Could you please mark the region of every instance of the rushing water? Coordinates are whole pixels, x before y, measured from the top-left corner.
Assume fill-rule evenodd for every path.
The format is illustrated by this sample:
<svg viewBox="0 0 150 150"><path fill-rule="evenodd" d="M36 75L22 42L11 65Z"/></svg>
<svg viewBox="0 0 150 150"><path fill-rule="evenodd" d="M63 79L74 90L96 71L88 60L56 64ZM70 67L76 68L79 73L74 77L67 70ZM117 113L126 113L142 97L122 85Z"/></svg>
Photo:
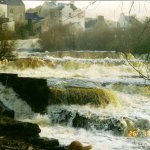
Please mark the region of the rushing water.
<svg viewBox="0 0 150 150"><path fill-rule="evenodd" d="M47 112L45 115L35 114L27 104L18 98L12 89L5 89L4 86L0 85L1 99L7 106L15 110L17 119L21 120L34 122L39 124L41 129L41 136L51 137L59 139L60 143L67 144L74 140L80 140L85 145L92 144L94 150L129 150L150 149L150 131L149 133L150 125L150 82L140 78L138 74L127 62L121 53L111 52L89 52L91 51L83 52L69 52L36 53L20 53L20 57L33 57L38 62L33 66L33 60L30 67L23 63L23 68L20 68L20 64L16 66L10 62L1 65L1 72L12 72L17 73L21 76L41 77L46 79L51 92L54 96L50 101L47 107ZM134 64L138 69L142 69L142 73L146 73L146 69L142 60L135 59L132 55L128 55ZM135 131L139 135L129 137L128 131ZM148 133L143 137L143 132ZM49 62L54 65L46 65Z"/></svg>

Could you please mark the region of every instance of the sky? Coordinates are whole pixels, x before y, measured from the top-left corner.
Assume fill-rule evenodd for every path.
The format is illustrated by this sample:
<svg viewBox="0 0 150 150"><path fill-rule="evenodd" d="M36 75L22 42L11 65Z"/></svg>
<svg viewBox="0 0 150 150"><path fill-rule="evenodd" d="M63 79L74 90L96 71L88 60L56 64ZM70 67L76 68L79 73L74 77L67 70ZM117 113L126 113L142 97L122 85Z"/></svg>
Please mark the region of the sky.
<svg viewBox="0 0 150 150"><path fill-rule="evenodd" d="M106 19L111 20L117 21L121 12L126 13L124 14L129 15L129 11L130 13L130 15L135 15L138 17L136 18L142 19L147 16L148 17L150 17L150 1L114 1L96 1L94 4L90 5L93 1L79 1L79 0L74 2L77 7L82 9L85 10L86 17L95 17L99 15L101 15L105 17ZM44 3L44 1L35 1L37 0L32 1L28 0L24 0L24 1L26 8L26 9L31 8L33 8ZM62 1L67 3L70 1ZM132 3L133 5L133 7L131 8ZM63 2L61 1L56 1L59 2ZM131 9L131 11L130 11L130 7Z"/></svg>

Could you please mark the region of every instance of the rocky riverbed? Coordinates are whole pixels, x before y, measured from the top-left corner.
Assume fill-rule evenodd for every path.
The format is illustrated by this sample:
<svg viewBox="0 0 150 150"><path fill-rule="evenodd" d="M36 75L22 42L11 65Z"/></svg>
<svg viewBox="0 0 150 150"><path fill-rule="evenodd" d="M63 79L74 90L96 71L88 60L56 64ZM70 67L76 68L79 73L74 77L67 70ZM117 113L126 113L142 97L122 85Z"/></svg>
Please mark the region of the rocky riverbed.
<svg viewBox="0 0 150 150"><path fill-rule="evenodd" d="M0 102L0 150L89 150L93 147L92 146L88 146L84 147L79 141L75 141L73 142L69 145L63 145L59 143L58 139L43 137L40 136L41 130L39 125L35 123L24 121L17 120L15 116L19 115L17 114L19 113L11 109L3 103L3 98L8 100L12 96L8 95L10 94L7 90L12 87L15 92L16 92L17 96L21 97L22 99L21 101L27 102L31 107L34 111L42 114L44 113L45 105L47 105L49 94L47 91L48 87L45 79L29 78L25 78L19 77L15 74L0 74L0 81L3 85L4 89L0 91L1 95ZM9 97L3 97L4 93ZM16 97L13 97L12 101ZM79 146L80 148L77 147Z"/></svg>
<svg viewBox="0 0 150 150"><path fill-rule="evenodd" d="M113 52L77 52L67 51L69 52L37 53L27 53L26 57L24 56L17 60L4 61L0 65L1 69L0 80L0 101L6 106L15 111L10 116L8 112L3 111L3 114L7 114L7 117L14 115L16 120L36 124L40 127L41 132L37 134L41 137L34 137L36 145L34 145L28 138L21 140L27 145L27 149L35 148L46 149L37 145L37 138L40 143L48 139L54 138L59 140L59 146L64 145L70 145L71 141L80 140L84 146L92 144L94 150L112 150L116 149L121 150L134 150L149 149L150 138L150 115L149 111L150 105L150 96L149 91L150 85L149 81L142 79L138 74L128 63L124 58L121 53ZM139 68L142 67L142 71L145 75L147 72L142 59L131 57L131 62ZM18 140L14 137L5 137L9 144L9 140ZM55 147L55 149L61 149L65 147ZM80 143L78 146L82 147ZM42 137L48 137L43 139Z"/></svg>
<svg viewBox="0 0 150 150"><path fill-rule="evenodd" d="M14 111L7 108L1 101L0 104L0 149L3 150L47 150L51 149L52 150L64 150L68 148L65 146L60 145L58 140L56 139L52 139L41 137L40 138L39 134L41 131L38 125L33 123L25 122L18 121L14 119Z"/></svg>
<svg viewBox="0 0 150 150"><path fill-rule="evenodd" d="M39 125L34 123L26 122L19 121L15 119L15 111L11 109L4 105L2 101L0 101L0 149L3 150L50 150L48 149L55 150L64 150L68 147L59 144L59 141L56 139L51 139L43 137L40 137L39 134L41 131ZM45 91L44 86L46 89L46 84L42 84L45 83L44 80L40 79L22 78L21 79L16 76L18 75L8 74L0 74L0 79L3 84L7 79L7 86L12 87L16 90L21 97L25 97L24 98L25 101L28 94L29 100L32 98L33 101L29 101L35 106L35 110L37 106L33 104L37 102L34 101L38 96L39 99L41 95L42 97L42 91ZM29 86L32 82L32 88ZM38 87L43 89L42 90L38 89ZM38 91L33 91L33 90L37 90ZM44 92L45 96L47 95ZM37 97L34 96L36 95Z"/></svg>

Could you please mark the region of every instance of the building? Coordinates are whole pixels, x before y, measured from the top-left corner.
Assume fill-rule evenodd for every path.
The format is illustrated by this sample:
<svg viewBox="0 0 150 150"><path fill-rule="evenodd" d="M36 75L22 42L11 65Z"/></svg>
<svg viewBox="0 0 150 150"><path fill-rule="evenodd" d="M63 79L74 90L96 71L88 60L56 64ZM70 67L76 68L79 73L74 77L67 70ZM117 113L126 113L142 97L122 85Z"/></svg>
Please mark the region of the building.
<svg viewBox="0 0 150 150"><path fill-rule="evenodd" d="M70 3L69 4L65 4L63 7L59 7L61 15L60 18L61 16L60 20L62 24L71 24L76 27L76 28L85 30L85 15L84 11L81 11L83 10L77 8L74 4Z"/></svg>
<svg viewBox="0 0 150 150"><path fill-rule="evenodd" d="M55 25L60 24L60 17L61 19L60 14L61 16L58 5L57 6L56 2L44 2L43 6L41 8L39 15L47 20L47 24L49 27L50 28Z"/></svg>
<svg viewBox="0 0 150 150"><path fill-rule="evenodd" d="M28 8L30 9L26 10L26 13L35 13L35 11L37 15L40 15L41 10L42 6L40 6L42 5L38 6L34 8Z"/></svg>
<svg viewBox="0 0 150 150"><path fill-rule="evenodd" d="M25 6L22 0L0 0L0 16L4 17L5 18L10 18L8 19L16 22L23 23L24 23L25 17Z"/></svg>
<svg viewBox="0 0 150 150"><path fill-rule="evenodd" d="M125 28L123 29L130 27L132 25L136 25L140 23L140 21L134 16L127 16L123 13L121 13L119 18L117 22L117 27L120 28Z"/></svg>
<svg viewBox="0 0 150 150"><path fill-rule="evenodd" d="M45 2L42 7L40 12L40 16L43 17L47 17L49 21L49 26L52 26L56 24L70 24L76 27L76 28L84 30L85 28L85 14L82 10L77 8L72 2L70 3L57 3L54 1L52 2Z"/></svg>
<svg viewBox="0 0 150 150"><path fill-rule="evenodd" d="M95 27L100 27L107 26L106 21L104 17L105 16L97 16L97 18L86 18L85 25L86 30L93 29Z"/></svg>
<svg viewBox="0 0 150 150"><path fill-rule="evenodd" d="M15 22L10 20L8 19L10 18L1 18L1 29L4 31L15 31Z"/></svg>
<svg viewBox="0 0 150 150"><path fill-rule="evenodd" d="M115 21L110 20L106 20L106 23L109 28L117 28L117 22Z"/></svg>
<svg viewBox="0 0 150 150"><path fill-rule="evenodd" d="M47 18L40 17L38 14L34 12L35 13L26 13L25 18L27 22L26 22L28 26L28 29L31 33L38 34L42 33L48 30L49 29L48 22Z"/></svg>

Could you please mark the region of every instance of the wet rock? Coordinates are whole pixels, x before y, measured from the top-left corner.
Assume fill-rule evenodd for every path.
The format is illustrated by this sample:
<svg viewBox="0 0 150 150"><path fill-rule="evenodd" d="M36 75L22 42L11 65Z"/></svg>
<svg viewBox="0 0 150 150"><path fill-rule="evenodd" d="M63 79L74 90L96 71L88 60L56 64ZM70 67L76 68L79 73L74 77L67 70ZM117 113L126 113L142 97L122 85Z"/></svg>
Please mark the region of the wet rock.
<svg viewBox="0 0 150 150"><path fill-rule="evenodd" d="M34 146L38 146L40 148L49 149L53 149L58 146L59 146L59 143L57 139L51 139L43 137L41 138L42 137L38 137L36 138L32 138L29 140L32 145Z"/></svg>
<svg viewBox="0 0 150 150"><path fill-rule="evenodd" d="M14 114L15 114L13 110L12 110L7 107L0 101L0 115L2 116L11 117L9 118L14 118Z"/></svg>
<svg viewBox="0 0 150 150"><path fill-rule="evenodd" d="M23 122L17 121L7 117L0 116L0 136L5 136L16 137L20 137L24 138L29 137L36 137L40 136L38 135L40 132L41 131L38 125L36 124L25 122Z"/></svg>
<svg viewBox="0 0 150 150"><path fill-rule="evenodd" d="M112 91L107 89L99 88L92 88L74 87L66 87L65 89L59 88L55 88L51 87L49 88L50 92L50 99L49 104L65 104L69 105L74 104L84 105L88 104L93 105L97 107L105 107L110 104L116 106L119 104L118 97L115 92Z"/></svg>
<svg viewBox="0 0 150 150"><path fill-rule="evenodd" d="M103 116L105 115L99 116L95 114L90 113L86 114L80 114L79 112L71 110L61 109L63 110L52 111L50 112L49 116L53 124L57 123L65 125L71 125L76 128L83 128L87 130L91 130L95 129L98 130L113 131L111 132L115 135L121 135L126 136L128 135L128 131L132 130L136 130L134 121L128 118L116 118L109 116Z"/></svg>
<svg viewBox="0 0 150 150"><path fill-rule="evenodd" d="M73 141L73 143L72 141L68 148L68 150L83 150L83 146L81 142L77 141Z"/></svg>
<svg viewBox="0 0 150 150"><path fill-rule="evenodd" d="M150 122L148 120L144 119L139 119L136 121L136 125L138 128L145 129L150 129Z"/></svg>
<svg viewBox="0 0 150 150"><path fill-rule="evenodd" d="M78 113L77 112L74 118L72 124L73 122L73 127L83 128L88 129L91 127L90 119L84 116L82 116Z"/></svg>
<svg viewBox="0 0 150 150"><path fill-rule="evenodd" d="M74 115L71 111L65 110L59 110L55 112L51 112L50 117L51 115L51 121L54 123L66 124L67 126L67 124L71 119L71 117L72 119Z"/></svg>
<svg viewBox="0 0 150 150"><path fill-rule="evenodd" d="M11 87L12 87L15 92L24 100L28 103L34 112L43 113L43 112L48 104L49 96L49 89L47 85L47 80L45 79L29 78L23 77L19 77L15 74L0 73L0 82L6 86Z"/></svg>
<svg viewBox="0 0 150 150"><path fill-rule="evenodd" d="M6 137L0 138L0 150L57 150L53 147L47 147L46 149L45 144L44 142L43 145L39 145L38 141L35 142L38 142L34 144L30 143L31 142L27 140L23 140L19 138L12 138L8 137L4 136ZM64 149L59 149L62 150Z"/></svg>
<svg viewBox="0 0 150 150"><path fill-rule="evenodd" d="M77 112L74 118L72 123L73 125L73 127L88 129L89 130L93 128L97 130L103 130L107 131L109 130L114 131L112 132L116 135L123 135L128 132L129 128L129 122L128 125L126 120L119 119L108 117L92 115L89 116L81 115L78 113ZM131 125L130 128L131 130Z"/></svg>
<svg viewBox="0 0 150 150"><path fill-rule="evenodd" d="M56 147L55 146L54 150L68 150L68 146L60 145Z"/></svg>
<svg viewBox="0 0 150 150"><path fill-rule="evenodd" d="M114 118L110 116L99 116L95 114L84 114L84 115L77 112L66 110L58 110L53 112L51 110L50 115L50 117L52 122L55 123L63 124L67 125L67 124L71 125L76 128L83 128L89 130L93 129L93 128L97 130L107 130L105 131L111 130L116 135L123 135L126 130L129 129L129 124L131 128L131 122L127 124L127 121L124 119L120 119Z"/></svg>
<svg viewBox="0 0 150 150"><path fill-rule="evenodd" d="M92 146L91 145L87 146L83 146L81 142L79 141L75 141L71 142L71 143L68 148L68 150L91 150L92 148Z"/></svg>
<svg viewBox="0 0 150 150"><path fill-rule="evenodd" d="M13 139L15 138L11 139L13 138L4 137L2 138L0 138L0 150L36 150L34 149L30 149L33 148L30 144L26 142L21 140L22 139Z"/></svg>

